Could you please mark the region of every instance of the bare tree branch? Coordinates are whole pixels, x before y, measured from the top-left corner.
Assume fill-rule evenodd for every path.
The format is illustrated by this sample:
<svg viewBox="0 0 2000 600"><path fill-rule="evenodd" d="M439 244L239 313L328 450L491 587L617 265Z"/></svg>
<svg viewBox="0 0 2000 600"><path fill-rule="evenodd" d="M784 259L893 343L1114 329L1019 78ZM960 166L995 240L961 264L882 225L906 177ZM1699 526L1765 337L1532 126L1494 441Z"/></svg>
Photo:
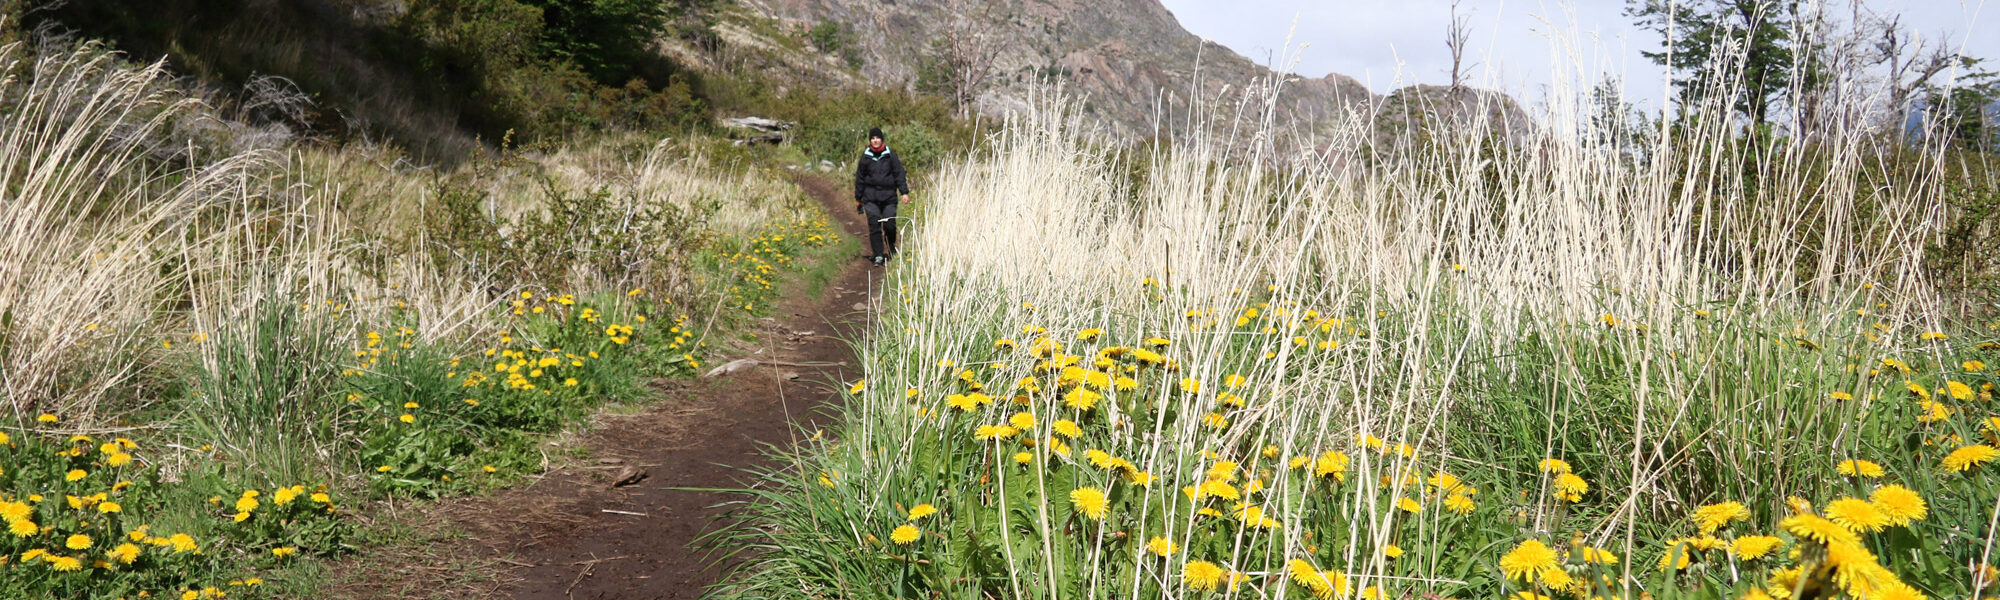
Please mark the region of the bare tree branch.
<svg viewBox="0 0 2000 600"><path fill-rule="evenodd" d="M1947 51L1943 44L1933 44L1919 33L1906 28L1901 22L1901 14L1886 17L1875 17L1874 22L1878 30L1874 44L1878 61L1886 66L1889 90L1891 116L1898 125L1908 118L1911 101L1917 92L1922 89L1937 75L1952 65L1956 55Z"/></svg>
<svg viewBox="0 0 2000 600"><path fill-rule="evenodd" d="M954 3L946 8L952 15L951 20L932 41L929 71L920 83L944 94L952 100L961 118L969 115L973 104L994 72L995 63L1001 51L999 39L993 36L970 15L971 11L960 3Z"/></svg>
<svg viewBox="0 0 2000 600"><path fill-rule="evenodd" d="M1458 12L1461 0L1453 0L1451 4L1451 18L1446 41L1451 57L1451 89L1454 94L1463 89L1463 80L1465 67L1463 60L1471 29L1468 15L1462 15Z"/></svg>

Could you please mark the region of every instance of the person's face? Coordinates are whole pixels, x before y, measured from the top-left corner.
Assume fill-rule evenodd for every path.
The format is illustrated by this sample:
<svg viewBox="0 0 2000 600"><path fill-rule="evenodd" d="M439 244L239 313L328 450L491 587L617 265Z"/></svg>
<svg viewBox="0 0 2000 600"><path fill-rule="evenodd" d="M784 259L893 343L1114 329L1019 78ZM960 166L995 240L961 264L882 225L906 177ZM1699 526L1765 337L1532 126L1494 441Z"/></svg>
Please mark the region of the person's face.
<svg viewBox="0 0 2000 600"><path fill-rule="evenodd" d="M882 145L882 138L878 137L871 136L869 139L869 146L877 146Z"/></svg>

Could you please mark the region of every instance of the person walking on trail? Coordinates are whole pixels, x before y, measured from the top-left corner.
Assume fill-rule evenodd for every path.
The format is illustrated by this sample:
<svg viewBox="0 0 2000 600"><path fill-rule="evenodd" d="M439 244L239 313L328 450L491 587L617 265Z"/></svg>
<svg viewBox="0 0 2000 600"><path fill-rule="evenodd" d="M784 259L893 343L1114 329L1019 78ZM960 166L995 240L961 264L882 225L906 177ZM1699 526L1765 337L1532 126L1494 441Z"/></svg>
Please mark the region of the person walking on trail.
<svg viewBox="0 0 2000 600"><path fill-rule="evenodd" d="M910 192L905 170L899 158L888 147L880 127L869 130L868 146L858 161L854 177L856 210L867 218L872 263L882 266L897 249L896 211L899 201L907 201Z"/></svg>

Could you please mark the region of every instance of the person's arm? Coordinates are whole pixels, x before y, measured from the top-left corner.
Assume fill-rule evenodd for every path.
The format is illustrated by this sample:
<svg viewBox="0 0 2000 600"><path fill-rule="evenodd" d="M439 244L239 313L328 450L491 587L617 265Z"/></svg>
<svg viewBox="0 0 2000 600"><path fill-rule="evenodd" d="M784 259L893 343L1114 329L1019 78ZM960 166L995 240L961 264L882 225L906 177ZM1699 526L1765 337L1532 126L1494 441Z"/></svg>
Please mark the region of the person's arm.
<svg viewBox="0 0 2000 600"><path fill-rule="evenodd" d="M862 177L864 172L865 166L861 159L856 159L856 166L853 179L854 183L854 199L856 206L856 211L860 213L863 198L862 189Z"/></svg>
<svg viewBox="0 0 2000 600"><path fill-rule="evenodd" d="M893 175L895 184L903 200L906 200L910 192L907 182L906 173L899 156L892 154L891 170Z"/></svg>

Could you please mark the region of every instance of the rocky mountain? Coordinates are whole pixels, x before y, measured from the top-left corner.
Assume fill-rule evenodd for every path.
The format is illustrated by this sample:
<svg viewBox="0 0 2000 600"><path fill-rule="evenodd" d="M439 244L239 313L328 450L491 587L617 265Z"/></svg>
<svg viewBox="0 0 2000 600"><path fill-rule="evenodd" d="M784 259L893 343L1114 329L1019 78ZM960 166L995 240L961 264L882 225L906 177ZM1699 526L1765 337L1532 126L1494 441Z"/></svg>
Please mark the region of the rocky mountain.
<svg viewBox="0 0 2000 600"><path fill-rule="evenodd" d="M1069 94L1110 133L1126 138L1152 135L1157 117L1184 118L1192 97L1216 110L1235 111L1245 96L1225 93L1252 90L1251 101L1280 74L1231 50L1189 33L1158 0L793 0L737 0L748 14L781 23L781 27L801 30L830 23L850 33L856 56L844 66L836 59L787 65L797 78L841 79L824 73L827 68L846 71L845 78L862 85L909 85L921 79L920 70L936 61L942 40L973 35L992 48L992 76L972 104L979 113L992 117L1025 106L1034 83L1060 78ZM1304 131L1323 132L1342 118L1375 119L1388 97L1372 93L1352 77L1335 73L1319 79L1283 75L1274 115L1280 122ZM1510 121L1509 128L1527 126L1525 114L1505 95L1487 92L1442 95L1417 89L1401 98L1443 99L1447 105L1493 103L1494 113ZM725 42L763 44L739 29L733 37L724 25ZM1427 112L1459 113L1474 110L1467 106Z"/></svg>

